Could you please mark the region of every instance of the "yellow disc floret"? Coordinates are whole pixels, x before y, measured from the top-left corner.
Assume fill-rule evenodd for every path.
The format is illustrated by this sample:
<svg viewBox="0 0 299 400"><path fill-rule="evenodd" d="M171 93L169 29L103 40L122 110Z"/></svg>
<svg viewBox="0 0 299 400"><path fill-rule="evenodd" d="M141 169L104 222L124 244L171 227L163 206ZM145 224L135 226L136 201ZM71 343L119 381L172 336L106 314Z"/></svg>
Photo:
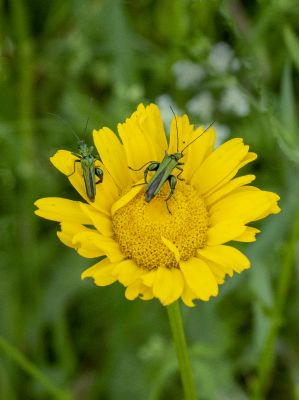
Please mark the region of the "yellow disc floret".
<svg viewBox="0 0 299 400"><path fill-rule="evenodd" d="M113 227L116 241L118 242L122 252L130 259L134 260L136 264L140 267L148 270L152 270L162 266L169 268L178 268L179 264L174 252L165 244L165 240L171 243L177 248L181 260L187 260L196 255L196 250L204 246L206 239L208 227L208 216L204 201L191 186L183 182L178 182L175 191L174 195L168 202L171 214L168 212L165 201L169 192L169 186L165 184L157 196L148 203L144 200L144 190L140 191L134 198L121 208L114 213L113 218Z"/></svg>

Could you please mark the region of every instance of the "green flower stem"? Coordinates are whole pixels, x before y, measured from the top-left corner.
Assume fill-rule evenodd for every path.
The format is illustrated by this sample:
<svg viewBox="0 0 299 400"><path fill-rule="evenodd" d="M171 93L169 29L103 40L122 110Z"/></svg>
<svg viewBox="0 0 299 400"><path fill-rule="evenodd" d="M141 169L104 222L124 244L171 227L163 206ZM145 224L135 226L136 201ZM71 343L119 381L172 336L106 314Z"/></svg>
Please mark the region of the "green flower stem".
<svg viewBox="0 0 299 400"><path fill-rule="evenodd" d="M3 337L0 336L0 350L3 350L16 364L40 383L53 397L50 397L59 400L70 400L70 395L66 392L58 388L50 382L46 376L29 360L17 349L6 341Z"/></svg>
<svg viewBox="0 0 299 400"><path fill-rule="evenodd" d="M179 366L185 396L185 400L196 400L196 392L192 373L188 350L183 324L181 316L180 307L178 301L175 302L167 307L168 315L170 324Z"/></svg>

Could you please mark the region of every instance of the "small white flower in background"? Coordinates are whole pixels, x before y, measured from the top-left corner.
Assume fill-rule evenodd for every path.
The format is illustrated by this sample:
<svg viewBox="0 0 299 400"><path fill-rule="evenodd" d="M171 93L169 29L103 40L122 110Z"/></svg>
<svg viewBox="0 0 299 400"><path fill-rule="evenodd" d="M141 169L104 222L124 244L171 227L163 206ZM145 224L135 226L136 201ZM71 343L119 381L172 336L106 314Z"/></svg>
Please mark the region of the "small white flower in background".
<svg viewBox="0 0 299 400"><path fill-rule="evenodd" d="M178 108L174 101L169 94L164 94L157 97L155 101L158 106L160 109L161 114L164 125L166 130L167 136L169 136L169 132L168 132L170 124L173 118L173 113L171 109L171 107L176 115L181 115L182 111Z"/></svg>
<svg viewBox="0 0 299 400"><path fill-rule="evenodd" d="M211 67L217 72L224 73L222 72L227 72L231 66L231 63L234 56L234 53L232 49L227 43L223 42L219 42L213 47L209 56L209 60L208 60Z"/></svg>
<svg viewBox="0 0 299 400"><path fill-rule="evenodd" d="M217 147L221 145L229 136L230 132L230 128L228 126L217 123L215 123L214 126L217 134L216 136L216 140L215 147Z"/></svg>
<svg viewBox="0 0 299 400"><path fill-rule="evenodd" d="M206 74L203 68L197 64L191 61L186 59L187 60L181 60L176 62L172 67L172 71L174 76L176 80L176 84L179 89L186 89L191 88L195 85L202 81Z"/></svg>
<svg viewBox="0 0 299 400"><path fill-rule="evenodd" d="M214 101L213 97L211 93L207 91L203 91L205 92L200 93L192 98L186 105L188 112L194 115L199 117L203 120L206 121L210 119L212 114L214 110Z"/></svg>
<svg viewBox="0 0 299 400"><path fill-rule="evenodd" d="M220 103L220 110L225 113L232 113L238 116L243 117L249 114L250 108L246 95L236 86L232 86L232 87L225 89L221 96Z"/></svg>
<svg viewBox="0 0 299 400"><path fill-rule="evenodd" d="M231 70L234 72L236 72L240 70L241 66L241 62L239 58L236 57L232 60L231 65Z"/></svg>

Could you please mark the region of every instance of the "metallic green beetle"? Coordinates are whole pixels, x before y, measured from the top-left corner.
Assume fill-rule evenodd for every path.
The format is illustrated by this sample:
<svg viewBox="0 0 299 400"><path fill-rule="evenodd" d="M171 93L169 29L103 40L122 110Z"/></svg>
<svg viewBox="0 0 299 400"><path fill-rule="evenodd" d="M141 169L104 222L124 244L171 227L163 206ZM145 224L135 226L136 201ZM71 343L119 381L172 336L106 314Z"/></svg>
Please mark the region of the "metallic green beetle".
<svg viewBox="0 0 299 400"><path fill-rule="evenodd" d="M177 179L183 180L180 176L184 170L181 166L185 164L179 161L184 155L184 151L208 130L212 126L214 122L213 122L197 137L184 147L181 152L178 151L179 143L177 121L175 114L174 114L176 122L177 134L177 152L172 154L168 154L165 150L165 155L163 159L160 163L156 161L150 161L145 164L140 168L136 170L130 167L131 170L138 171L148 165L144 172L144 182L147 186L145 192L145 198L146 202L150 202L159 192L166 181L168 181L170 188L170 192L168 196L165 200L168 211L171 214L168 204L169 199L173 196L177 182ZM149 182L147 182L147 174L152 171L156 171L154 175L151 178ZM176 176L171 174L175 168L181 172Z"/></svg>
<svg viewBox="0 0 299 400"><path fill-rule="evenodd" d="M99 166L95 166L95 161L100 159L99 157L93 155L93 150L94 150L93 146L88 147L88 145L82 140L78 140L78 153L71 153L78 158L74 162L74 171L67 177L69 177L75 173L75 167L76 163L80 162L83 174L84 181L85 185L86 193L90 201L94 203L96 192L96 184L103 182L103 176L104 178L103 170ZM97 176L99 179L96 183L96 178Z"/></svg>
<svg viewBox="0 0 299 400"><path fill-rule="evenodd" d="M90 201L93 202L95 201L96 189L96 184L103 182L104 175L103 171L99 166L95 166L95 161L100 160L100 156L93 156L93 150L94 150L93 146L88 147L84 140L80 139L73 128L71 124L58 115L52 113L48 113L48 114L57 118L71 129L73 135L77 138L78 142L78 153L71 153L78 158L74 162L74 169L72 173L66 176L70 177L75 173L75 169L76 163L80 162L83 174L83 177L85 185L86 193ZM88 116L85 127L84 134L86 133L89 120ZM99 179L96 183L96 175Z"/></svg>

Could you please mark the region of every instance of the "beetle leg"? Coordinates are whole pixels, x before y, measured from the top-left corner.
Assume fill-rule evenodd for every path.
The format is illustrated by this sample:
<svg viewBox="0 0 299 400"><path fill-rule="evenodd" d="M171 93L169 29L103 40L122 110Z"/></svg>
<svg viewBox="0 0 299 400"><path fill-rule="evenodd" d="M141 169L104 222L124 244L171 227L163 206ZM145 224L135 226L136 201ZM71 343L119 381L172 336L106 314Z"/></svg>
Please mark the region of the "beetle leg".
<svg viewBox="0 0 299 400"><path fill-rule="evenodd" d="M141 182L143 183L136 184L131 187L134 187L148 184L145 182Z"/></svg>
<svg viewBox="0 0 299 400"><path fill-rule="evenodd" d="M169 183L170 188L170 192L168 196L165 201L166 203L167 208L169 213L172 214L169 208L168 203L169 199L173 196L177 182L177 177L173 175L170 175L167 179Z"/></svg>
<svg viewBox="0 0 299 400"><path fill-rule="evenodd" d="M83 157L79 154L74 152L73 152L70 153L80 159Z"/></svg>
<svg viewBox="0 0 299 400"><path fill-rule="evenodd" d="M135 169L129 166L128 167L130 170L135 171L139 171L145 167L147 165L153 163L155 163L155 161L150 161L148 162L143 165L138 169Z"/></svg>
<svg viewBox="0 0 299 400"><path fill-rule="evenodd" d="M159 163L155 161L150 161L148 166L144 171L144 182L139 184L133 185L133 187L142 185L147 184L147 176L150 171L154 171L158 170L160 163ZM133 171L137 171L139 170L135 170ZM131 167L128 168L132 169Z"/></svg>
<svg viewBox="0 0 299 400"><path fill-rule="evenodd" d="M75 172L75 168L76 162L81 162L81 159L77 160L75 160L74 163L74 168L72 173L68 175L65 176L69 177L72 176Z"/></svg>
<svg viewBox="0 0 299 400"><path fill-rule="evenodd" d="M166 201L167 201L173 196L174 192L177 182L177 177L173 175L169 175L169 177L167 179L169 183L170 188L170 192L167 198L166 197Z"/></svg>
<svg viewBox="0 0 299 400"><path fill-rule="evenodd" d="M182 181L184 181L184 179L182 178L180 178L180 176L183 172L183 169L177 166L176 167L179 171L180 169L180 173L176 176L177 178L178 179Z"/></svg>
<svg viewBox="0 0 299 400"><path fill-rule="evenodd" d="M96 183L96 184L104 182L103 181L103 172L101 168L97 167L95 167L95 174L99 179Z"/></svg>
<svg viewBox="0 0 299 400"><path fill-rule="evenodd" d="M160 163L153 161L152 161L150 165L145 169L144 174L144 180L146 184L147 182L147 176L150 171L157 171L160 165Z"/></svg>

